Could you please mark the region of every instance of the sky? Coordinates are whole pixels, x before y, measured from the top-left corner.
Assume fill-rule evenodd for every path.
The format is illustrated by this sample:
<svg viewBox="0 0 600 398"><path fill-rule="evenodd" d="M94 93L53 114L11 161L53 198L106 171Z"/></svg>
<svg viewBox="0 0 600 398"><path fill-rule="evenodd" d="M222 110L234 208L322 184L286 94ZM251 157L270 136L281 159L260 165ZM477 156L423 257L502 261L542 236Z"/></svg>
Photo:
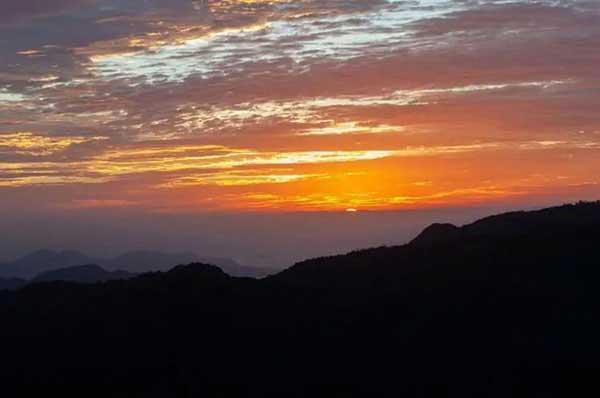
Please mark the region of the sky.
<svg viewBox="0 0 600 398"><path fill-rule="evenodd" d="M450 0L3 0L0 9L0 219L11 232L0 246L4 257L32 249L60 245L106 252L138 248L201 250L273 265L312 255L375 244L406 241L421 226L438 218L462 222L495 209L523 208L600 198L600 2L592 0L542 0L538 1ZM294 231L305 231L301 240Z"/></svg>

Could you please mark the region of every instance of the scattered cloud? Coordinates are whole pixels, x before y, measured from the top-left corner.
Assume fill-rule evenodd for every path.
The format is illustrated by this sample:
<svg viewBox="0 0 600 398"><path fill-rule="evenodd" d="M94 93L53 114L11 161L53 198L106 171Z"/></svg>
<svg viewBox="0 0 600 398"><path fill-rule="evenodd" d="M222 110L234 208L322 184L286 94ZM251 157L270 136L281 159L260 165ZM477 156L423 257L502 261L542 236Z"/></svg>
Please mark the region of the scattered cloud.
<svg viewBox="0 0 600 398"><path fill-rule="evenodd" d="M244 208L375 209L474 201L525 194L542 186L550 190L594 181L600 146L600 71L600 9L590 1L558 1L343 0L255 0L198 1L180 0L63 0L51 2L7 0L0 21L0 49L0 187L5 198L42 185L66 202L83 207L153 207L143 194L160 200L161 207ZM102 199L78 199L78 187L92 187ZM194 199L182 204L181 195ZM554 173L565 179L548 179ZM503 170L497 163L510 162Z"/></svg>

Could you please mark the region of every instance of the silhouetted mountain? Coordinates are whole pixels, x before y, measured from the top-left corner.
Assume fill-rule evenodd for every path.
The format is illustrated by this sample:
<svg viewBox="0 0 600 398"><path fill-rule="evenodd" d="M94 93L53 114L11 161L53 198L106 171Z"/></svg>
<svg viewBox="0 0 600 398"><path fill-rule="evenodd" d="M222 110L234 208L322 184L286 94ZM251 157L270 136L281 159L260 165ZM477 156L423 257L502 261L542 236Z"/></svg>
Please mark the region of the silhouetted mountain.
<svg viewBox="0 0 600 398"><path fill-rule="evenodd" d="M167 276L172 280L185 280L202 279L203 282L210 281L216 281L231 280L230 276L218 267L213 265L198 263L193 263L188 265L179 265L168 271Z"/></svg>
<svg viewBox="0 0 600 398"><path fill-rule="evenodd" d="M113 259L102 262L106 268L111 270L120 269L138 273L154 271L163 271L171 268L178 264L185 264L192 263L197 261L197 256L192 253L178 253L170 254L158 252L146 251L137 251L123 254Z"/></svg>
<svg viewBox="0 0 600 398"><path fill-rule="evenodd" d="M41 273L77 266L89 264L95 264L109 271L117 271L121 270L133 273L139 273L168 270L178 264L186 264L199 262L217 265L233 276L254 277L262 277L267 275L268 271L260 268L243 266L230 259L213 257L201 258L192 253L166 253L146 251L141 251L126 253L113 259L94 258L76 251L62 251L40 250L23 257L11 263L0 264L0 277L7 278L17 278L30 279Z"/></svg>
<svg viewBox="0 0 600 398"><path fill-rule="evenodd" d="M138 251L124 254L114 259L101 262L107 269L115 270L120 269L125 270L130 272L141 273L153 271L166 271L171 269L174 265L179 264L202 263L216 265L232 276L249 277L262 277L268 275L268 270L260 268L242 265L231 259L216 257L200 257L192 253L178 253L170 254L158 252L146 251Z"/></svg>
<svg viewBox="0 0 600 398"><path fill-rule="evenodd" d="M600 203L589 203L530 212L510 213L485 219L464 227L433 226L408 245L365 250L302 262L277 275L261 280L231 277L214 266L195 264L102 284L85 285L60 282L31 285L15 292L0 292L0 341L12 342L3 347L0 373L10 384L44 387L45 392L68 386L109 396L263 396L272 391L281 396L349 396L540 397L557 397L561 382L570 382L572 377L597 373L599 365L600 254ZM305 386L341 382L353 384L352 389L332 390ZM578 382L569 392L591 385ZM251 382L255 383L235 391L235 385ZM210 391L213 384L220 384L218 392Z"/></svg>
<svg viewBox="0 0 600 398"><path fill-rule="evenodd" d="M27 282L26 280L22 279L15 278L5 279L0 278L0 291L5 290L15 290L20 288L24 286Z"/></svg>
<svg viewBox="0 0 600 398"><path fill-rule="evenodd" d="M115 280L129 279L137 275L124 271L115 271L109 272L96 265L82 265L45 272L39 275L34 278L30 283L48 282L61 281L83 283L94 283L103 282Z"/></svg>
<svg viewBox="0 0 600 398"><path fill-rule="evenodd" d="M454 225L450 224L433 224L425 229L424 231L411 242L411 244L416 245L429 245L441 242L445 240L449 240L457 237L459 233L460 229Z"/></svg>
<svg viewBox="0 0 600 398"><path fill-rule="evenodd" d="M201 257L196 260L196 262L201 263L216 265L228 274L232 276L239 277L261 278L276 272L276 271L264 268L244 265L242 265L231 259L214 257ZM181 263L185 265L185 262Z"/></svg>
<svg viewBox="0 0 600 398"><path fill-rule="evenodd" d="M600 234L600 202L568 205L531 212L515 212L486 218L460 228L447 224L435 224L429 227L409 244L401 246L362 250L341 256L335 256L304 261L274 276L273 279L289 281L293 283L324 285L329 284L355 286L364 286L374 283L397 283L396 278L405 278L409 275L420 274L436 274L454 278L463 275L460 271L483 272L502 264L516 266L520 264L527 265L529 269L543 265L549 268L554 264L569 261L587 261L598 256L592 251Z"/></svg>
<svg viewBox="0 0 600 398"><path fill-rule="evenodd" d="M94 259L75 251L62 251L40 250L23 257L11 263L4 264L0 264L0 277L13 277L29 279L40 273L66 267L70 267L80 265L94 263Z"/></svg>

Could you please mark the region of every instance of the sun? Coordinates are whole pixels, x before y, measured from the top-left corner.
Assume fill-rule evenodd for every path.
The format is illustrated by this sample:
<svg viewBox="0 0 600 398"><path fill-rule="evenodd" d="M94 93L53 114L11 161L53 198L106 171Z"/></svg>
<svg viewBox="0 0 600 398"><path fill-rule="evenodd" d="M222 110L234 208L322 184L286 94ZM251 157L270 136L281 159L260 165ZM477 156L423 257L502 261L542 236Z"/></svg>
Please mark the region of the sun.
<svg viewBox="0 0 600 398"><path fill-rule="evenodd" d="M358 212L358 209L352 208L348 208L344 211L351 213L355 213Z"/></svg>

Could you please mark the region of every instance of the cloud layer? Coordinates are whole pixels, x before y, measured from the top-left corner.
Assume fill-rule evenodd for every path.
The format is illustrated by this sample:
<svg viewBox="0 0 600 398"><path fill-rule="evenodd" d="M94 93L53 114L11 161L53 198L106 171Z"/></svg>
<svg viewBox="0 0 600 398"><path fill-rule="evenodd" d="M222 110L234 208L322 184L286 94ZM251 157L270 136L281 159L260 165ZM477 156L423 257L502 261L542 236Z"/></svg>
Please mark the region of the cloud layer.
<svg viewBox="0 0 600 398"><path fill-rule="evenodd" d="M23 198L44 198L42 205L50 208L135 207L164 212L191 211L389 209L559 197L570 191L576 199L599 195L600 137L600 6L592 1L306 0L240 0L208 1L112 0L6 1L0 21L0 183L0 201L7 209L21 205Z"/></svg>

